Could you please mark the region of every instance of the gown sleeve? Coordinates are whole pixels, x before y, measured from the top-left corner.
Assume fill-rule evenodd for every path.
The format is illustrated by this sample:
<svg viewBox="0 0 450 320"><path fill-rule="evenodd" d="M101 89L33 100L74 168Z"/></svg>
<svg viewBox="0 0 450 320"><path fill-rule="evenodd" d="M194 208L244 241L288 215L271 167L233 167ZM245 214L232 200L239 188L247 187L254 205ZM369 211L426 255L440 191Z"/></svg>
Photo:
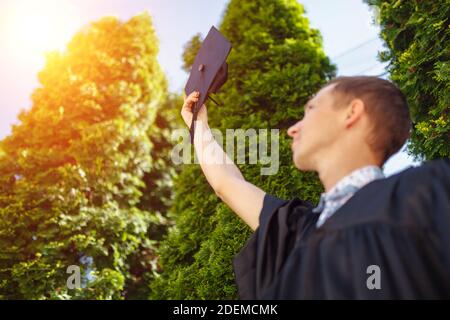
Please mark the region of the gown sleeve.
<svg viewBox="0 0 450 320"><path fill-rule="evenodd" d="M258 299L257 293L262 291L270 284L285 262L297 239L310 220L310 212L313 206L310 202L301 200L297 198L289 200L284 200L267 193L264 198L263 207L260 214L258 227L247 242L242 250L234 257L233 264L239 295L241 299Z"/></svg>

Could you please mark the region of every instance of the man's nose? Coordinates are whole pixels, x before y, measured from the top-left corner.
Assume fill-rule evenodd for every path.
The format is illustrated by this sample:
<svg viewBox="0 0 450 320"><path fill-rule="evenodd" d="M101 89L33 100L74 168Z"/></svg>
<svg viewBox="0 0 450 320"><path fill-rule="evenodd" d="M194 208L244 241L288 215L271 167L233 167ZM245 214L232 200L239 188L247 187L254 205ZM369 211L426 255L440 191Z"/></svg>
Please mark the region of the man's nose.
<svg viewBox="0 0 450 320"><path fill-rule="evenodd" d="M299 133L301 125L301 121L298 121L297 123L293 125L287 130L287 134L291 137L293 138Z"/></svg>

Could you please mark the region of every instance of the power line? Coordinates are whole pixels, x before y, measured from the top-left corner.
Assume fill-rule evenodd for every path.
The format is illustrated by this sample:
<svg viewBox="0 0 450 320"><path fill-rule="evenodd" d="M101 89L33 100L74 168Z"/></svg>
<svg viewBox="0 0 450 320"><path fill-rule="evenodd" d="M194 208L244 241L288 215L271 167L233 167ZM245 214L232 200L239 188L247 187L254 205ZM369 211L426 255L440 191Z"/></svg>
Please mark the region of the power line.
<svg viewBox="0 0 450 320"><path fill-rule="evenodd" d="M332 60L336 60L358 49L372 42L377 39L378 39L378 36L376 36L359 44L343 52L332 58Z"/></svg>
<svg viewBox="0 0 450 320"><path fill-rule="evenodd" d="M377 77L383 77L388 74L389 74L389 71L386 71L378 75L375 76Z"/></svg>
<svg viewBox="0 0 450 320"><path fill-rule="evenodd" d="M361 71L356 73L355 75L361 75L368 71L369 71L377 67L382 66L383 66L383 65L379 63L375 63L377 64L374 64L367 68Z"/></svg>

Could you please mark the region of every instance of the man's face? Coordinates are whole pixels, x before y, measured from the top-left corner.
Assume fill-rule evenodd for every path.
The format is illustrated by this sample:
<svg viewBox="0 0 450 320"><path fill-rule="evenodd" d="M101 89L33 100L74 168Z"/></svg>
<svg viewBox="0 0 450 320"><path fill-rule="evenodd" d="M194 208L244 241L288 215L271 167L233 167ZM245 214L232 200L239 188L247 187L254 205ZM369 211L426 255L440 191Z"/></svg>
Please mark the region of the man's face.
<svg viewBox="0 0 450 320"><path fill-rule="evenodd" d="M293 153L293 160L296 167L301 170L308 171L314 171L317 169L316 165L319 158L326 155L328 150L336 144L338 138L342 133L342 127L339 122L342 117L342 109L332 107L335 102L333 90L334 85L329 85L320 90L305 106L304 118L289 128L287 133L294 139L291 146Z"/></svg>

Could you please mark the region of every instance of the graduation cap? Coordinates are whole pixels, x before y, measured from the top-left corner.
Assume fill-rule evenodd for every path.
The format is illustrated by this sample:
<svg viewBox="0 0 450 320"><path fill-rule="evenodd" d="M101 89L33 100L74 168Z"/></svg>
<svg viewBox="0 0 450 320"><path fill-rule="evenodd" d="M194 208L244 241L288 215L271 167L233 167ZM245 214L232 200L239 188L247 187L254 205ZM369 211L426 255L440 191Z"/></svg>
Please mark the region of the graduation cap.
<svg viewBox="0 0 450 320"><path fill-rule="evenodd" d="M191 144L194 140L194 131L195 123L200 108L208 97L217 104L210 96L211 93L216 93L222 86L226 82L228 73L228 66L226 62L227 57L231 49L231 43L213 26L212 26L203 42L201 47L198 52L192 67L185 89L186 96L195 91L199 91L199 100L194 104L192 122L190 128Z"/></svg>

